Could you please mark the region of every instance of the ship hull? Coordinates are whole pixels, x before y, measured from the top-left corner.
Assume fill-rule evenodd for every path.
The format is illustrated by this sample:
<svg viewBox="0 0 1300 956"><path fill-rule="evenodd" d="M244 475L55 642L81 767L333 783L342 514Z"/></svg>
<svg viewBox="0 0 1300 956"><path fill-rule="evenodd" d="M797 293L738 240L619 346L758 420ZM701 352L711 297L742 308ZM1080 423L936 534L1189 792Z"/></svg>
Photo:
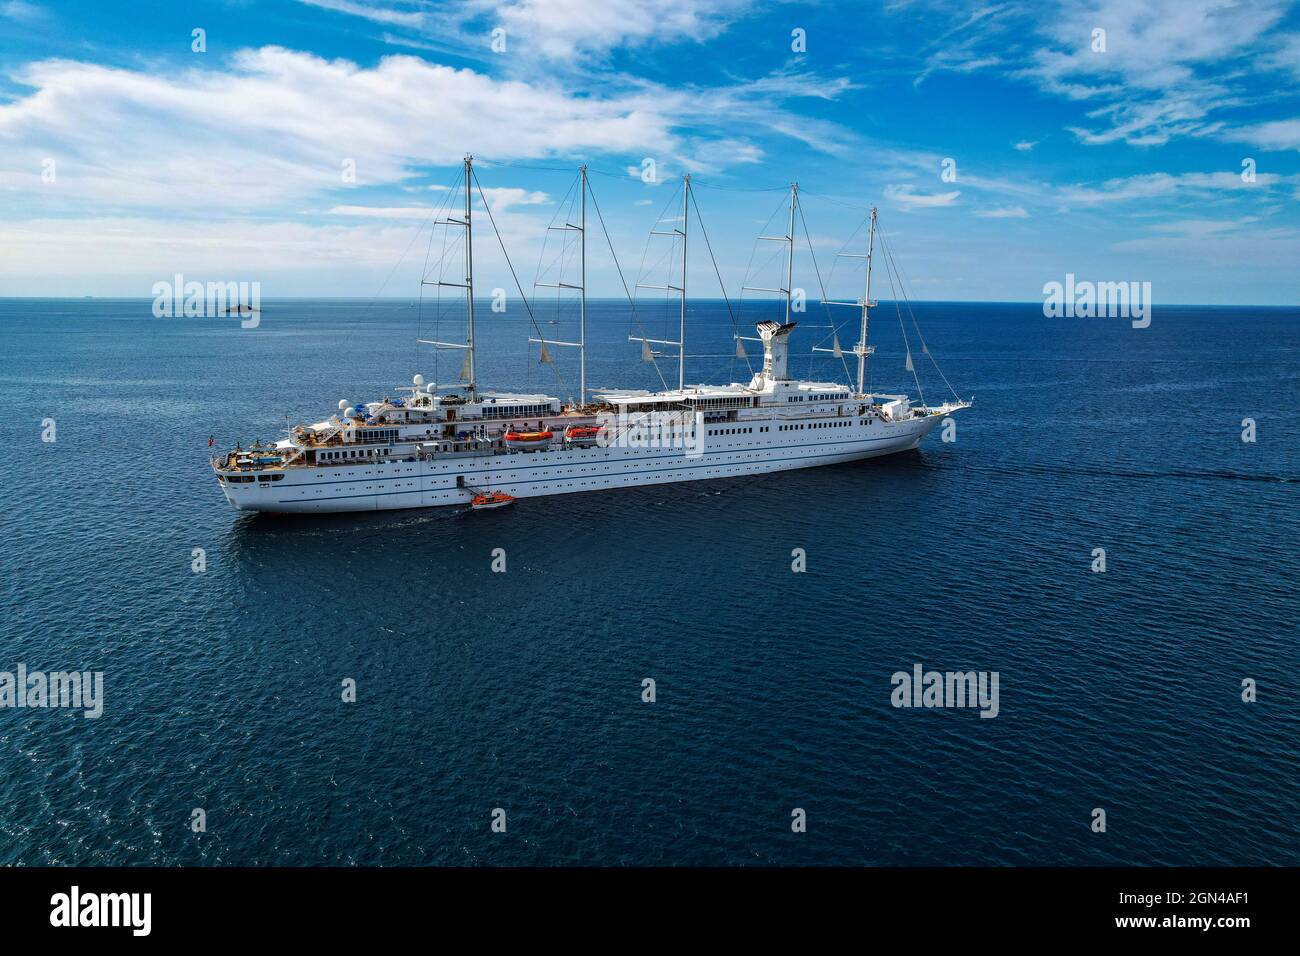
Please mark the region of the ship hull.
<svg viewBox="0 0 1300 956"><path fill-rule="evenodd" d="M899 422L844 420L806 424L812 427L789 431L759 431L761 423L746 422L747 429L724 425L710 429L701 449L614 447L581 448L558 446L545 451L438 457L432 460L394 461L373 464L285 469L281 480L222 485L227 500L237 509L281 513L335 513L466 505L485 486L518 498L745 476L855 461L913 449L943 418L933 415Z"/></svg>

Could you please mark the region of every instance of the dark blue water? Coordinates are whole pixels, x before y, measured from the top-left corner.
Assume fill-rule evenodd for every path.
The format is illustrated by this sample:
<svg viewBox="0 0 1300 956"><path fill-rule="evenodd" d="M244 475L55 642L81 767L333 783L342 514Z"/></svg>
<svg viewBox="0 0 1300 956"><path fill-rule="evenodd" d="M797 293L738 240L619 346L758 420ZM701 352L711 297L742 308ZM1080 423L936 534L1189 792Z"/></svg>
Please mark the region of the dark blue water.
<svg viewBox="0 0 1300 956"><path fill-rule="evenodd" d="M0 710L0 862L34 864L580 864L821 863L858 864L1300 864L1300 718L1298 714L1300 324L1295 310L1163 308L1146 331L1118 319L1045 320L1038 305L921 305L916 315L948 378L977 404L960 418L956 442L871 462L750 478L528 500L500 513L401 512L292 519L230 510L206 467L206 441L279 437L286 422L322 418L341 399L374 400L432 364L413 349L417 311L402 302L268 302L257 330L228 319L154 320L147 301L0 301L7 360L0 371L4 669L102 669L106 701L100 720L61 710ZM890 674L914 665L1000 673L1000 714L892 708ZM572 353L547 368L528 358L521 319L487 314L480 325L482 384L558 391L554 372L574 381ZM592 308L592 383L656 386L613 303ZM705 302L692 313L691 381L740 378L724 311ZM897 321L882 307L873 330L875 387L906 386ZM927 397L942 398L943 384L921 363ZM791 549L807 549L807 573L791 573ZM1107 809L1107 833L1089 830L1093 807ZM490 832L492 808L507 810L507 833ZM807 810L808 832L790 832L793 807ZM207 833L189 830L192 808L207 810ZM1258 681L1258 702L1242 703L1242 678ZM1257 419L1258 442L1240 441L1244 417ZM340 701L342 679L357 680L358 702ZM505 548L508 572L491 573L492 549ZM191 572L192 548L206 549L208 571ZM1096 547L1107 549L1107 573L1089 571ZM644 677L657 681L657 702L641 703ZM57 420L57 442L40 441L45 417ZM796 353L826 332L797 330Z"/></svg>

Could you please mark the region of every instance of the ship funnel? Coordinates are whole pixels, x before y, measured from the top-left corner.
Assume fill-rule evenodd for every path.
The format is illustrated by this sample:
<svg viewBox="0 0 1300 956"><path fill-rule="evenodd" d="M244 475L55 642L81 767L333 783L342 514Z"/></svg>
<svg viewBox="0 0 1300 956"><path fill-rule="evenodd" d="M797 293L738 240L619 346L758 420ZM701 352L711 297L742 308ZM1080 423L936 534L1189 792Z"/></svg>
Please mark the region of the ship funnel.
<svg viewBox="0 0 1300 956"><path fill-rule="evenodd" d="M756 327L764 345L764 357L763 376L770 381L788 380L787 370L788 336L798 323L793 322L782 324L772 321L758 322Z"/></svg>

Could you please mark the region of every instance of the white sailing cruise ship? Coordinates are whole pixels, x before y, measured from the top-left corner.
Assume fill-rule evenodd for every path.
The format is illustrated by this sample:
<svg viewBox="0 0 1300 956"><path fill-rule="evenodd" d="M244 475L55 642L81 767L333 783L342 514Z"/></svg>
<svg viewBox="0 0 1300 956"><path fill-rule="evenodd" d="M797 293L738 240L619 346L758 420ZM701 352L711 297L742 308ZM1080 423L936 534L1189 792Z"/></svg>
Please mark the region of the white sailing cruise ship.
<svg viewBox="0 0 1300 956"><path fill-rule="evenodd" d="M463 342L421 340L437 349L462 352L461 374L451 386L428 383L418 374L402 396L357 405L340 400L337 413L316 423L294 427L284 440L233 450L210 461L224 495L236 509L269 512L347 512L444 506L496 507L518 498L759 474L860 460L913 449L946 418L972 403L956 399L939 405L913 404L907 395L864 392L864 368L872 349L867 342L877 212L871 209L866 256L864 295L858 301L830 303L860 310L860 341L842 352L838 343L815 350L857 357L857 385L792 379L788 371L789 338L796 325L790 316L798 186L791 186L788 235L765 238L790 245L783 288L760 290L785 297L785 322L763 321L756 325L764 362L748 381L724 386L685 384L686 240L692 200L690 178L683 177L681 215L669 233L681 248L681 284L658 287L681 297L678 334L674 341L637 336L644 357L653 361L652 344L677 349L677 388L596 392L588 398L585 370L586 167L579 170L580 222L559 227L573 232L581 249L582 281L564 286L579 293L579 336L574 342L546 338L534 321L543 362L549 346L578 348L580 373L578 400L567 404L552 395L486 392L477 388L475 370L472 219L475 176L469 156L464 162L464 219L449 216L441 223L464 230L464 283L429 283L464 289L467 333ZM737 335L737 353L744 356L743 336Z"/></svg>

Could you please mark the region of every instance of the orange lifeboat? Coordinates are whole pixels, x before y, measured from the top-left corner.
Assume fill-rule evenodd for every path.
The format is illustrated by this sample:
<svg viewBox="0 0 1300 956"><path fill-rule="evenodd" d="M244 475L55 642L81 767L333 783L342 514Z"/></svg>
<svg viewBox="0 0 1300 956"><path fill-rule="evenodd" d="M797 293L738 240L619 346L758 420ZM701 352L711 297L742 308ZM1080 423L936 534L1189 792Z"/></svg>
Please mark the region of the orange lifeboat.
<svg viewBox="0 0 1300 956"><path fill-rule="evenodd" d="M554 435L550 430L525 432L509 431L502 437L506 448L517 450L532 451L548 448Z"/></svg>
<svg viewBox="0 0 1300 956"><path fill-rule="evenodd" d="M603 426L593 426L571 425L564 431L564 440L566 444L585 445L596 444L605 430Z"/></svg>
<svg viewBox="0 0 1300 956"><path fill-rule="evenodd" d="M471 501L471 508L475 510L486 510L508 506L515 501L514 497L499 491L490 491L474 495Z"/></svg>

